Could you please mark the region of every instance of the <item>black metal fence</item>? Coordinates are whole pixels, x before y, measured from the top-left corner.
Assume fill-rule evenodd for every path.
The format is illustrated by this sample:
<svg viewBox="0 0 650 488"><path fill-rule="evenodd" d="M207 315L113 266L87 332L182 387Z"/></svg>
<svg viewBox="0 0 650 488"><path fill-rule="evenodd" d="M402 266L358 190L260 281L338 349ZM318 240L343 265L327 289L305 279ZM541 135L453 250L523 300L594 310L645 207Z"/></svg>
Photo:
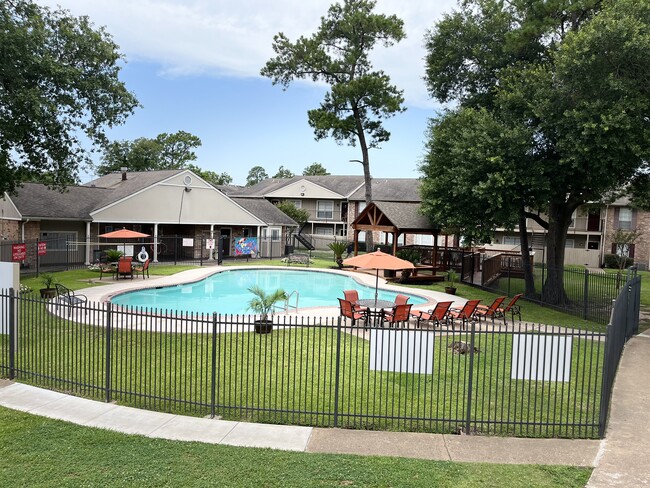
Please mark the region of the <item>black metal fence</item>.
<svg viewBox="0 0 650 488"><path fill-rule="evenodd" d="M634 317L614 314L607 334L564 327L511 323L506 326L490 322L471 325L467 331L442 328L377 328L351 327L339 319L301 318L278 315L272 334L254 334L251 316L198 315L115 307L105 303L70 306L28 295L13 296L13 290L0 293L2 327L0 331L0 375L76 395L154 410L247 421L378 430L398 430L445 433L459 432L521 436L591 438L602 436L607 415L608 394L621 340Z"/></svg>

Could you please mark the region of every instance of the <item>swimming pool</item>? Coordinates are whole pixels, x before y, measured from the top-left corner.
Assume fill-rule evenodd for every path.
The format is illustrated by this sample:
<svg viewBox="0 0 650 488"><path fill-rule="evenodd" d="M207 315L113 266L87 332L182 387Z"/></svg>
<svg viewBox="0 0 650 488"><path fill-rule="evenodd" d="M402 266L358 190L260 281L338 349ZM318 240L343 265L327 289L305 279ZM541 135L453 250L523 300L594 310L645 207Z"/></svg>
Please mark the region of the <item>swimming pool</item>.
<svg viewBox="0 0 650 488"><path fill-rule="evenodd" d="M288 293L298 292L298 308L313 307L338 307L338 297L343 298L343 289L358 289L360 299L374 298L375 288L360 284L351 277L335 273L301 270L243 269L219 272L198 282L160 288L147 289L123 293L112 298L110 302L122 306L146 307L160 310L205 313L238 314L249 314L248 303L253 296L247 289L256 284L268 292L281 288ZM379 289L378 299L394 301L397 292ZM427 299L409 293L410 298L409 303L416 304L426 303ZM295 300L293 296L289 304L295 306Z"/></svg>

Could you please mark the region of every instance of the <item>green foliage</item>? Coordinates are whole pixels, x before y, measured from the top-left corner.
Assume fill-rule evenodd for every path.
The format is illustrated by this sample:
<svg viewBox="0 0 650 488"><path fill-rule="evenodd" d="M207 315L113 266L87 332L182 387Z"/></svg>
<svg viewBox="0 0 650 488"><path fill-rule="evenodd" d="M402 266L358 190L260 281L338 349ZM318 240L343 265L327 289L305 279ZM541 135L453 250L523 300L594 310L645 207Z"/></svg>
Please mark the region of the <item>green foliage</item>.
<svg viewBox="0 0 650 488"><path fill-rule="evenodd" d="M56 281L54 276L52 274L48 273L43 273L45 274L41 274L40 279L45 288L51 289Z"/></svg>
<svg viewBox="0 0 650 488"><path fill-rule="evenodd" d="M271 314L274 306L278 301L287 299L287 293L282 289L278 289L272 292L268 293L262 288L256 285L249 288L247 290L255 296L249 302L249 309L255 313L261 315L261 320L267 320L269 314Z"/></svg>
<svg viewBox="0 0 650 488"><path fill-rule="evenodd" d="M288 169L284 168L285 167L281 165L278 170L278 172L271 178L291 178L296 175Z"/></svg>
<svg viewBox="0 0 650 488"><path fill-rule="evenodd" d="M193 164L187 164L186 167L205 180L209 183L215 186L226 185L232 183L232 177L228 174L224 172L220 174L209 170L203 170L197 166Z"/></svg>
<svg viewBox="0 0 650 488"><path fill-rule="evenodd" d="M447 270L447 281L453 286L458 280L458 274L455 270L451 269Z"/></svg>
<svg viewBox="0 0 650 488"><path fill-rule="evenodd" d="M349 243L346 241L336 241L334 242L328 243L327 247L331 250L332 250L334 254L336 259L338 259L342 257L342 256L346 251Z"/></svg>
<svg viewBox="0 0 650 488"><path fill-rule="evenodd" d="M305 176L312 176L327 175L331 174L319 163L315 162L304 169L302 174Z"/></svg>
<svg viewBox="0 0 650 488"><path fill-rule="evenodd" d="M0 146L0 193L13 191L19 183L42 174L48 174L53 187L62 188L71 181L76 181L79 167L90 163L88 151L81 142L85 137L91 143L100 145L106 142L105 127L121 124L139 103L119 79L121 56L115 43L103 28L95 28L87 17L76 17L64 10L53 10L28 0L0 1L0 132L2 139Z"/></svg>
<svg viewBox="0 0 650 488"><path fill-rule="evenodd" d="M120 250L116 249L108 249L104 250L104 252L109 262L117 262L121 256L123 256L124 252Z"/></svg>
<svg viewBox="0 0 650 488"><path fill-rule="evenodd" d="M143 171L184 168L192 161L197 159L194 149L201 146L201 139L185 131L179 131L173 134L163 133L152 139L142 137L131 141L115 141L110 143L105 147L102 158L102 162L97 169L98 174L103 175L120 171L121 167L126 167L131 171Z"/></svg>
<svg viewBox="0 0 650 488"><path fill-rule="evenodd" d="M408 261L414 264L418 263L420 260L420 252L416 249L405 248L398 251L395 256Z"/></svg>
<svg viewBox="0 0 650 488"><path fill-rule="evenodd" d="M625 185L637 174L647 172L650 150L647 116L650 106L647 81L650 77L650 3L631 0L604 2L585 0L574 2L500 2L496 0L465 0L462 10L447 16L428 33L426 82L431 94L442 102L455 102L455 107L432 121L425 160L421 169L425 176L423 195L425 213L445 226L453 224L471 237L486 237L494 226L510 228L528 216L549 230L548 260L550 268L544 300L558 305L566 301L562 279L566 235L573 211L583 203L600 200L602 196Z"/></svg>
<svg viewBox="0 0 650 488"><path fill-rule="evenodd" d="M620 256L616 254L604 254L604 267L612 269L624 269L629 267L634 264L634 260L631 258Z"/></svg>
<svg viewBox="0 0 650 488"><path fill-rule="evenodd" d="M252 186L264 180L269 178L268 174L263 167L259 166L255 166L249 170L246 181L246 186Z"/></svg>
<svg viewBox="0 0 650 488"><path fill-rule="evenodd" d="M301 226L306 223L309 218L309 212L305 209L301 208L297 208L293 202L285 200L280 202L276 205L278 209L287 215L295 221Z"/></svg>

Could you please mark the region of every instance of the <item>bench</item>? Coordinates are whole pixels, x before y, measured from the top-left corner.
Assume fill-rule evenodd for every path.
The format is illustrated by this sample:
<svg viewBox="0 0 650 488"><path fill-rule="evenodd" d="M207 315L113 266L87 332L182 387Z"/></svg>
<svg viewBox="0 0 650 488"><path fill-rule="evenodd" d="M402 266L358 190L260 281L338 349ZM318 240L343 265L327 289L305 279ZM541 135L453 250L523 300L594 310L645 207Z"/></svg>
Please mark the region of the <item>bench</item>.
<svg viewBox="0 0 650 488"><path fill-rule="evenodd" d="M298 264L309 266L310 260L309 256L305 254L302 254L292 253L287 256L286 261L288 266L293 263Z"/></svg>

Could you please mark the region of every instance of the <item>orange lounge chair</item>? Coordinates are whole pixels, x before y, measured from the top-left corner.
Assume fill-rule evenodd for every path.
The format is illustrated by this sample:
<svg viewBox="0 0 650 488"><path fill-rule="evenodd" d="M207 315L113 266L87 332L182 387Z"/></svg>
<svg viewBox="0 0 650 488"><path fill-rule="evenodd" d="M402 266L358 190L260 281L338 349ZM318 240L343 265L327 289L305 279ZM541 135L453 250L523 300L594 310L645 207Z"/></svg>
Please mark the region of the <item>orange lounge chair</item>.
<svg viewBox="0 0 650 488"><path fill-rule="evenodd" d="M494 323L494 317L500 317L502 314L498 310L504 300L505 300L506 296L500 296L502 297L497 297L489 307L485 305L478 305L475 311L475 315L479 320L490 317Z"/></svg>
<svg viewBox="0 0 650 488"><path fill-rule="evenodd" d="M462 321L461 325L461 329L466 329L466 323L474 319L475 317L475 311L477 307L481 300L477 299L475 300L468 300L465 304L461 309L450 309L448 315L451 320L452 328L454 330L454 321L458 319Z"/></svg>
<svg viewBox="0 0 650 488"><path fill-rule="evenodd" d="M443 302L438 302L434 308L427 311L418 310L411 312L411 316L417 319L417 327L419 327L421 321L432 321L435 326L440 326L443 321L447 324L447 314L453 302L451 301L445 301Z"/></svg>
<svg viewBox="0 0 650 488"><path fill-rule="evenodd" d="M400 323L407 323L410 319L410 311L413 304L399 304L401 305L396 305L391 309L382 311L382 326L383 322L387 322L389 326L396 326Z"/></svg>
<svg viewBox="0 0 650 488"><path fill-rule="evenodd" d="M522 297L522 293L515 295L505 307L497 309L497 316L503 316L505 324L506 318L506 314L511 312L513 321L514 321L514 316L518 315L520 322L521 320L521 312L520 308L516 303L518 299Z"/></svg>

